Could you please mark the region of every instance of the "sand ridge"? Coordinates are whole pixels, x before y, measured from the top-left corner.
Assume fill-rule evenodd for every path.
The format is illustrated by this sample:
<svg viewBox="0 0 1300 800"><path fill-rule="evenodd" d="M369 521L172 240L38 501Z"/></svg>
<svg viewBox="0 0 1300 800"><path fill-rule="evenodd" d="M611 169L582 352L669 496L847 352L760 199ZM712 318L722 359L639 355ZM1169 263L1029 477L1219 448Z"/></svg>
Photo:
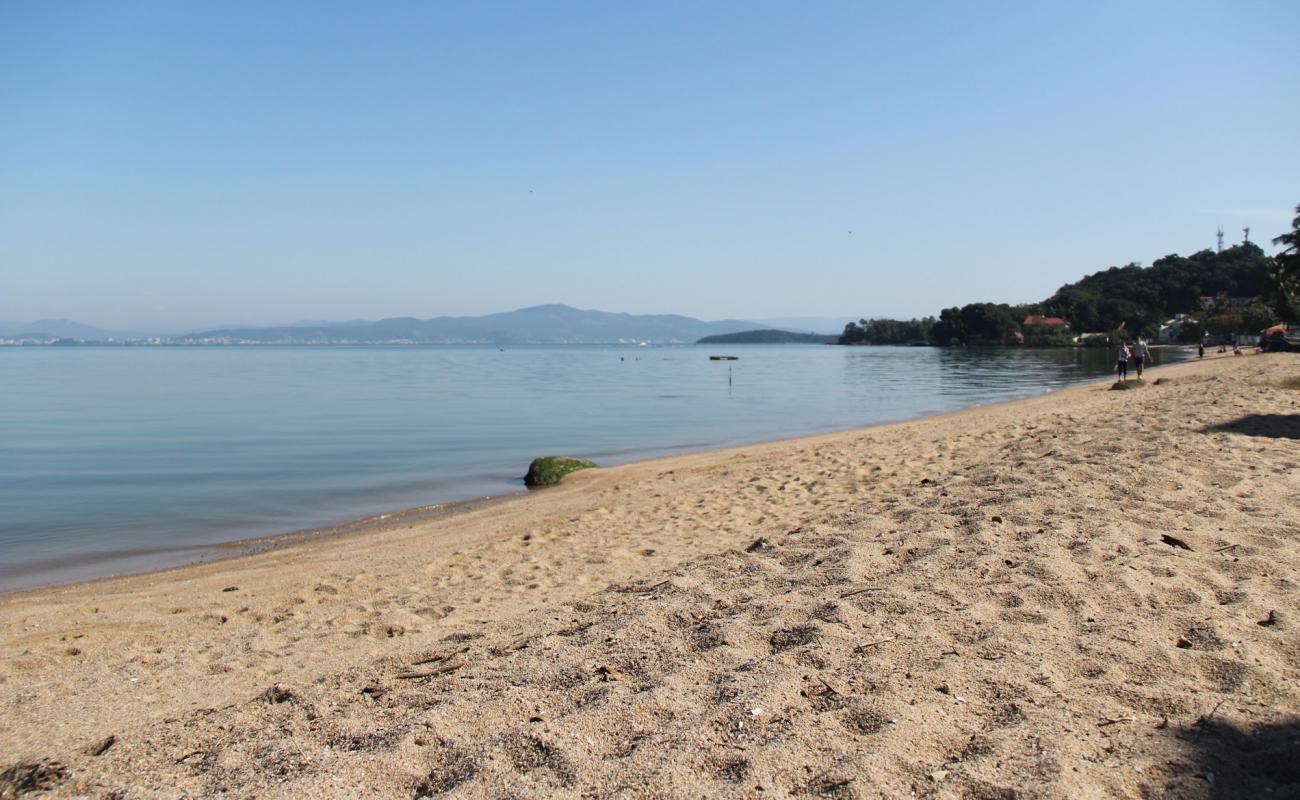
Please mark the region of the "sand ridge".
<svg viewBox="0 0 1300 800"><path fill-rule="evenodd" d="M209 565L0 598L0 766L60 763L54 794L101 796L834 797L1242 797L1300 792L1295 743L1300 737L1297 515L1300 480L1300 394L1276 386L1300 371L1298 355L1215 359L1153 371L1142 390L1112 393L1100 382L1026 401L894 425L573 474L558 488L461 514Z"/></svg>

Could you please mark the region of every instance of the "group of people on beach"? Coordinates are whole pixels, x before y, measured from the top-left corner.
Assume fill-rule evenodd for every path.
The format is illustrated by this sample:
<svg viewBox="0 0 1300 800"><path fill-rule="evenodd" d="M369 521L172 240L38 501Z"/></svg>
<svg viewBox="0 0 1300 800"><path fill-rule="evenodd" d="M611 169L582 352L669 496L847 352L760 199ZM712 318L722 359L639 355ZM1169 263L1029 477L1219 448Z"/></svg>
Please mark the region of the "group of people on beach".
<svg viewBox="0 0 1300 800"><path fill-rule="evenodd" d="M1150 351L1146 342L1140 338L1136 338L1131 345L1123 340L1119 344L1116 371L1118 380L1123 381L1127 379L1129 360L1133 361L1137 379L1141 379L1145 363L1150 356Z"/></svg>
<svg viewBox="0 0 1300 800"><path fill-rule="evenodd" d="M1129 362L1133 362L1137 379L1141 380L1143 371L1145 365L1152 356L1148 345L1142 338L1135 338L1131 344L1122 340L1119 342L1116 367L1117 381L1123 381L1127 379ZM1197 345L1197 358L1204 358L1205 352L1204 341ZM1243 352L1238 344L1234 343L1231 347L1231 351L1234 355L1243 356ZM1227 345L1221 344L1218 350L1219 354L1228 352Z"/></svg>
<svg viewBox="0 0 1300 800"><path fill-rule="evenodd" d="M1198 359L1204 358L1205 350L1204 342L1202 340L1197 347L1197 355ZM1239 356L1243 355L1240 345L1234 342L1232 346L1232 350L1233 354ZM1218 349L1218 353L1223 354L1227 352L1227 346L1221 343ZM1258 352L1263 352L1262 345Z"/></svg>

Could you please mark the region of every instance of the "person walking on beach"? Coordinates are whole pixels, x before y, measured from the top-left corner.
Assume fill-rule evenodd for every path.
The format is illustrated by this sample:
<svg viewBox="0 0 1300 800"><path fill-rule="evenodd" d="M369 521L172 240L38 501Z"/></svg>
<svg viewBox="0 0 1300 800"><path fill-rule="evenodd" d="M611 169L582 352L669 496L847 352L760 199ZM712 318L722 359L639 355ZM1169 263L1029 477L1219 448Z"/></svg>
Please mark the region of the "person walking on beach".
<svg viewBox="0 0 1300 800"><path fill-rule="evenodd" d="M1122 339L1119 344L1119 348L1116 368L1118 380L1121 382L1125 381L1127 377L1127 369L1130 351L1126 343Z"/></svg>
<svg viewBox="0 0 1300 800"><path fill-rule="evenodd" d="M1144 364L1149 354L1148 346L1142 339L1138 338L1135 342L1132 353L1137 379L1141 381L1143 372Z"/></svg>
<svg viewBox="0 0 1300 800"><path fill-rule="evenodd" d="M1201 341L1198 345L1198 359L1203 359L1204 355L1204 345Z"/></svg>

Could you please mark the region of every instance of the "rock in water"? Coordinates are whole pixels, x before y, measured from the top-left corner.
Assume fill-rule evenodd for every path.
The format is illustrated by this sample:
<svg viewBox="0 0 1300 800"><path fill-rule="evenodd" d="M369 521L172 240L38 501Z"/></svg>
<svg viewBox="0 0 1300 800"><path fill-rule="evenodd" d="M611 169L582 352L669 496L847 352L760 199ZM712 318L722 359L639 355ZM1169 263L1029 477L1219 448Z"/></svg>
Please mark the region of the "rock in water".
<svg viewBox="0 0 1300 800"><path fill-rule="evenodd" d="M583 459L561 456L547 456L533 459L524 478L525 486L532 487L550 486L558 483L565 475L578 470L598 467L594 462Z"/></svg>

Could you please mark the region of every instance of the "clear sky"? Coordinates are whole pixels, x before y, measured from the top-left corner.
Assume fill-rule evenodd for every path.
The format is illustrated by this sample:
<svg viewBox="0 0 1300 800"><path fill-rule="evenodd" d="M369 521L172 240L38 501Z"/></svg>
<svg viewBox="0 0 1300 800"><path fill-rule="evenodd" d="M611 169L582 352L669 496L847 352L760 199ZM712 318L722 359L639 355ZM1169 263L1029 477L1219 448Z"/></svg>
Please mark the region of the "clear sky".
<svg viewBox="0 0 1300 800"><path fill-rule="evenodd" d="M185 329L216 324L484 313L549 302L614 311L750 318L801 315L917 315L972 301L1032 302L1093 270L1213 246L1216 225L1262 244L1285 230L1300 195L1300 2L1279 2L611 3L60 2L0 0L0 320L66 317L106 327Z"/></svg>

